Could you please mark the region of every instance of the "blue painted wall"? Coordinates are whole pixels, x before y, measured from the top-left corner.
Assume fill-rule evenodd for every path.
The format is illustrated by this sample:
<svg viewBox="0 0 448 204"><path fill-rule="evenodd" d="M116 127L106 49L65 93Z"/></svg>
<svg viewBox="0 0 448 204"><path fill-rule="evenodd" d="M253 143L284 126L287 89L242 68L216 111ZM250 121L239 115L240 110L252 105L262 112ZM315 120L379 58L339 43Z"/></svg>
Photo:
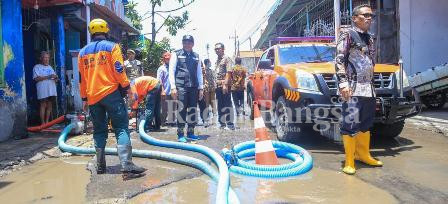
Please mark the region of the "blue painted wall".
<svg viewBox="0 0 448 204"><path fill-rule="evenodd" d="M27 116L26 112L27 108L26 98L24 70L23 42L22 35L22 23L21 0L1 0L1 10L2 18L1 18L3 46L3 56L5 71L5 76L6 87L0 88L0 142L8 139L12 136L18 136L26 134L26 130Z"/></svg>
<svg viewBox="0 0 448 204"><path fill-rule="evenodd" d="M58 100L58 115L62 115L66 113L67 109L66 96L66 82L65 71L66 67L65 60L66 54L65 56L66 51L65 46L65 38L64 21L62 12L58 12L52 19L51 22L52 36L55 42L56 50L55 56L56 66L56 72L60 80L57 84Z"/></svg>

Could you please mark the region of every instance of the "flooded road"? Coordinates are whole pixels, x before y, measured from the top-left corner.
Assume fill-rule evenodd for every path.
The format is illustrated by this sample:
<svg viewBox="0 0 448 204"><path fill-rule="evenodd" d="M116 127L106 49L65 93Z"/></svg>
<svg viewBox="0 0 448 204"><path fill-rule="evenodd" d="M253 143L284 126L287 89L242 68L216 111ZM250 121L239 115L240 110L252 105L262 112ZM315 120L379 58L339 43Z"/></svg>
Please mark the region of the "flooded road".
<svg viewBox="0 0 448 204"><path fill-rule="evenodd" d="M385 165L381 168L373 168L356 162L357 173L352 177L341 172L344 161L343 145L327 140L320 136L313 135L298 139L294 142L309 151L313 158L313 169L305 175L286 179L264 180L232 174L231 185L242 203L366 203L448 203L448 171L448 137L439 133L438 129L430 130L418 120L409 120L402 134L394 140L373 138L371 148L373 156L383 161ZM107 174L96 175L93 165L87 165L92 157L72 157L68 159L50 159L35 163L0 179L0 203L120 203L214 203L216 195L216 185L210 178L194 168L165 161L145 158L133 158L135 163L148 169L146 177L125 181L121 179L119 161L117 156L107 155ZM253 139L252 121L244 120L238 125L240 129L233 131L199 127L197 132L202 139L196 143L212 148L218 152L224 147L230 147L236 144ZM135 132L132 135L132 143L135 149L167 152L194 157L212 163L207 158L196 153L153 146L142 143ZM168 128L163 131L150 133L152 136L165 140L176 141L175 128ZM111 135L109 146L114 148L115 140ZM86 170L86 166L94 172L92 175ZM271 132L271 137L276 138Z"/></svg>
<svg viewBox="0 0 448 204"><path fill-rule="evenodd" d="M359 203L360 198L367 198L374 195L375 199L366 199L364 204L372 203L399 203L392 195L385 191L352 176L348 176L341 173L315 168L309 173L302 176L280 180L262 180L248 177L236 176L232 176L232 185L239 197L241 203L346 203ZM215 198L216 188L215 184L206 176L202 176L197 178L174 183L167 186L144 193L130 200L130 203L140 204L147 203L213 203Z"/></svg>
<svg viewBox="0 0 448 204"><path fill-rule="evenodd" d="M27 166L20 170L16 171L0 180L0 203L55 203L74 204L85 203L86 188L85 188L89 181L90 176L90 172L86 170L86 164L92 157L73 157L66 159L51 159L40 161L30 166Z"/></svg>

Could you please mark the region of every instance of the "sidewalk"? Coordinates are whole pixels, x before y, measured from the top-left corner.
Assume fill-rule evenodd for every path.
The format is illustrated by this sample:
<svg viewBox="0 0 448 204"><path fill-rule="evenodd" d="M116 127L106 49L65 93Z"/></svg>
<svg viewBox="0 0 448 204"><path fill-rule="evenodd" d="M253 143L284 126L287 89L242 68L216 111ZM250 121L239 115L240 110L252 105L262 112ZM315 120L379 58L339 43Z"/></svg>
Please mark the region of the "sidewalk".
<svg viewBox="0 0 448 204"><path fill-rule="evenodd" d="M59 149L57 143L58 138L60 134L54 133L29 133L29 138L18 140L10 140L0 143L0 178L5 176L14 171L19 170L24 166L28 165L40 160L50 158L57 158L63 156L69 156L72 154L66 153L62 153ZM88 145L89 141L91 140L89 136L77 136L70 139L69 144L77 146L83 146Z"/></svg>

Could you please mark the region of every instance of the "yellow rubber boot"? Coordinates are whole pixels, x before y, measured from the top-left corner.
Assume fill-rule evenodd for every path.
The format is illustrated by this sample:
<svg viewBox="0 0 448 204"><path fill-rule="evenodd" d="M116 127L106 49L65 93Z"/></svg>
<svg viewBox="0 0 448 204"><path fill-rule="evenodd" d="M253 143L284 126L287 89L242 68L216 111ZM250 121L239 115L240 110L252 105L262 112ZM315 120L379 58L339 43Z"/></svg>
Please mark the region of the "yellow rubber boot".
<svg viewBox="0 0 448 204"><path fill-rule="evenodd" d="M355 138L351 136L347 135L343 135L343 141L345 152L345 165L343 169L343 172L347 174L351 175L355 174L356 168L355 170L354 159L355 149L356 145Z"/></svg>
<svg viewBox="0 0 448 204"><path fill-rule="evenodd" d="M371 156L370 151L370 131L366 131L368 132L361 132L356 135L356 144L355 159L372 166L381 166L384 164L380 161L376 160Z"/></svg>

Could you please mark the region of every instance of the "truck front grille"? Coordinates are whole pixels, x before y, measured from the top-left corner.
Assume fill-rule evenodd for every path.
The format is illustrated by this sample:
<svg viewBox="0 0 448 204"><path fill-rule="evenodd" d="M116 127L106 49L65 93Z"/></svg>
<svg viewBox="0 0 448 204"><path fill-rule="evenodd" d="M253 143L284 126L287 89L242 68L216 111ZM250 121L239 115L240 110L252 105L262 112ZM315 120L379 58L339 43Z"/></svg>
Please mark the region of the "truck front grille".
<svg viewBox="0 0 448 204"><path fill-rule="evenodd" d="M392 73L375 73L374 76L374 84L375 88L391 88L392 79L393 75ZM330 90L336 90L337 88L337 79L335 74L322 74L322 76L327 86Z"/></svg>
<svg viewBox="0 0 448 204"><path fill-rule="evenodd" d="M390 88L391 82L392 82L392 78L393 74L391 73L375 73L374 76L374 84L375 88Z"/></svg>
<svg viewBox="0 0 448 204"><path fill-rule="evenodd" d="M324 79L327 85L330 90L336 90L337 88L337 79L335 74L322 74L322 76Z"/></svg>

